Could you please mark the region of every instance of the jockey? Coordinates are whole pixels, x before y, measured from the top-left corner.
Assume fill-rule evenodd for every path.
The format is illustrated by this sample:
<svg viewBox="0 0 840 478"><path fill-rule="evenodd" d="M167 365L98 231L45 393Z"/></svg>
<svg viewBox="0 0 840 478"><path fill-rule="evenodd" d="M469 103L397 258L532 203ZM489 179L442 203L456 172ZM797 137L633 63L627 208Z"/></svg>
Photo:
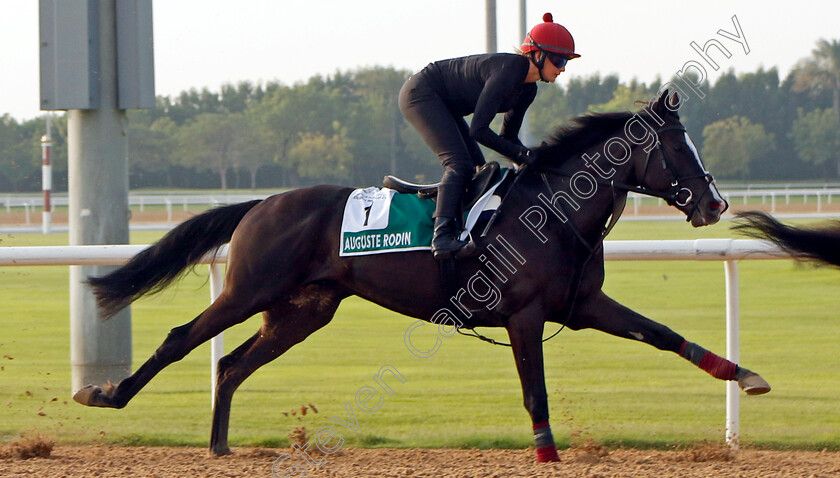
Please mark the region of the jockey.
<svg viewBox="0 0 840 478"><path fill-rule="evenodd" d="M404 116L419 133L427 144L438 156L444 168L444 173L438 190L432 250L436 260L452 258L467 243L459 240L461 215L461 199L467 183L473 175L476 167L485 163L479 143L522 165L531 165L536 159L535 154L522 144L518 136L526 111L536 96L538 80L551 83L564 71L567 61L580 56L575 51L574 40L566 28L554 22L551 13L543 15L544 22L534 27L525 38L519 54L498 53L482 54L434 62L407 80L400 92L399 106ZM490 129L490 124L497 113L505 113L503 125L499 135ZM469 126L463 117L473 114Z"/></svg>

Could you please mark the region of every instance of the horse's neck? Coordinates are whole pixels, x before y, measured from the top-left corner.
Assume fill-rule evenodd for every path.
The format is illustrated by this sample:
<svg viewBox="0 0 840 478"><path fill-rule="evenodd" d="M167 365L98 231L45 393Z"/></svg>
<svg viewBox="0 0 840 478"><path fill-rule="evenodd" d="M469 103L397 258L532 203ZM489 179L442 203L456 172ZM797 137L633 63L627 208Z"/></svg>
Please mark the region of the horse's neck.
<svg viewBox="0 0 840 478"><path fill-rule="evenodd" d="M634 148L629 159L623 162L607 157L602 143L579 155L565 161L560 175L543 175L543 197L538 197L540 203L551 210L554 216L575 229L590 243L600 240L608 219L617 210L616 205L623 205L626 191L620 188L613 187L611 183L636 186L634 167L641 148Z"/></svg>
<svg viewBox="0 0 840 478"><path fill-rule="evenodd" d="M634 186L638 185L636 180L635 165L643 154L640 147L634 145L622 137L616 136L609 139L623 139L623 144L630 145L629 158L618 157L615 153L624 154L620 141L612 147L607 147L608 141L594 146L569 163L572 167L576 166L579 171L588 173L600 182L611 182Z"/></svg>

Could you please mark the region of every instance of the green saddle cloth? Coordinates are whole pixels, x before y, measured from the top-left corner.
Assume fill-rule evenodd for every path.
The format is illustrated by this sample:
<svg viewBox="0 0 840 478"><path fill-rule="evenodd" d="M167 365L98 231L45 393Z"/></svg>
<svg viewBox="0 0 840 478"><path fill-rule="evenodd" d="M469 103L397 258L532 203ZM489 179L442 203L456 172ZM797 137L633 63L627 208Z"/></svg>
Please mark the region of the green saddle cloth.
<svg viewBox="0 0 840 478"><path fill-rule="evenodd" d="M423 199L414 194L401 194L392 189L387 188L367 187L353 190L346 201L341 229L341 241L339 256L352 256L424 250L429 250L433 234L433 215L436 203L430 199ZM465 216L465 230L462 234L462 240L469 236L469 232L478 221L483 211L492 210L500 205L500 198L494 194L496 189L507 176L508 170L503 170L500 180L486 191Z"/></svg>

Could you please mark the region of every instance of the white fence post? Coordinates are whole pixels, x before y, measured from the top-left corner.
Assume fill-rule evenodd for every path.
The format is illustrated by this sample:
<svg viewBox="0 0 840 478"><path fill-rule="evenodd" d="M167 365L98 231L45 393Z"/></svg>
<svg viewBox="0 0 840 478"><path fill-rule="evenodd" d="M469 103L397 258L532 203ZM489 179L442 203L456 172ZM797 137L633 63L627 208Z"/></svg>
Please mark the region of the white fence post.
<svg viewBox="0 0 840 478"><path fill-rule="evenodd" d="M729 260L724 262L725 272L726 294L726 349L727 359L736 364L740 362L739 343L739 293L738 260ZM740 393L737 381L727 381L726 386L726 424L725 441L733 449L737 449L739 445L739 419Z"/></svg>
<svg viewBox="0 0 840 478"><path fill-rule="evenodd" d="M215 405L215 393L217 381L218 362L224 354L224 344L223 331L211 339L211 411ZM209 265L210 271L210 289L211 303L215 301L219 296L223 288L223 278L222 265L218 263L213 263Z"/></svg>

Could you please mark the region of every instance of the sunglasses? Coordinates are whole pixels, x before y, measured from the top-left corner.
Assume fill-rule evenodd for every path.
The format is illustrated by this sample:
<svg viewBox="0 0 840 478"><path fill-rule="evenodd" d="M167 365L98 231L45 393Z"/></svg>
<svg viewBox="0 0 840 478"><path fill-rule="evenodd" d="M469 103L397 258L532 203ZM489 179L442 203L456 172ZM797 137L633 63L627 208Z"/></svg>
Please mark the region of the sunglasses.
<svg viewBox="0 0 840 478"><path fill-rule="evenodd" d="M546 58L557 68L559 69L564 68L568 61L568 58L562 55L555 53L549 52L545 52Z"/></svg>

